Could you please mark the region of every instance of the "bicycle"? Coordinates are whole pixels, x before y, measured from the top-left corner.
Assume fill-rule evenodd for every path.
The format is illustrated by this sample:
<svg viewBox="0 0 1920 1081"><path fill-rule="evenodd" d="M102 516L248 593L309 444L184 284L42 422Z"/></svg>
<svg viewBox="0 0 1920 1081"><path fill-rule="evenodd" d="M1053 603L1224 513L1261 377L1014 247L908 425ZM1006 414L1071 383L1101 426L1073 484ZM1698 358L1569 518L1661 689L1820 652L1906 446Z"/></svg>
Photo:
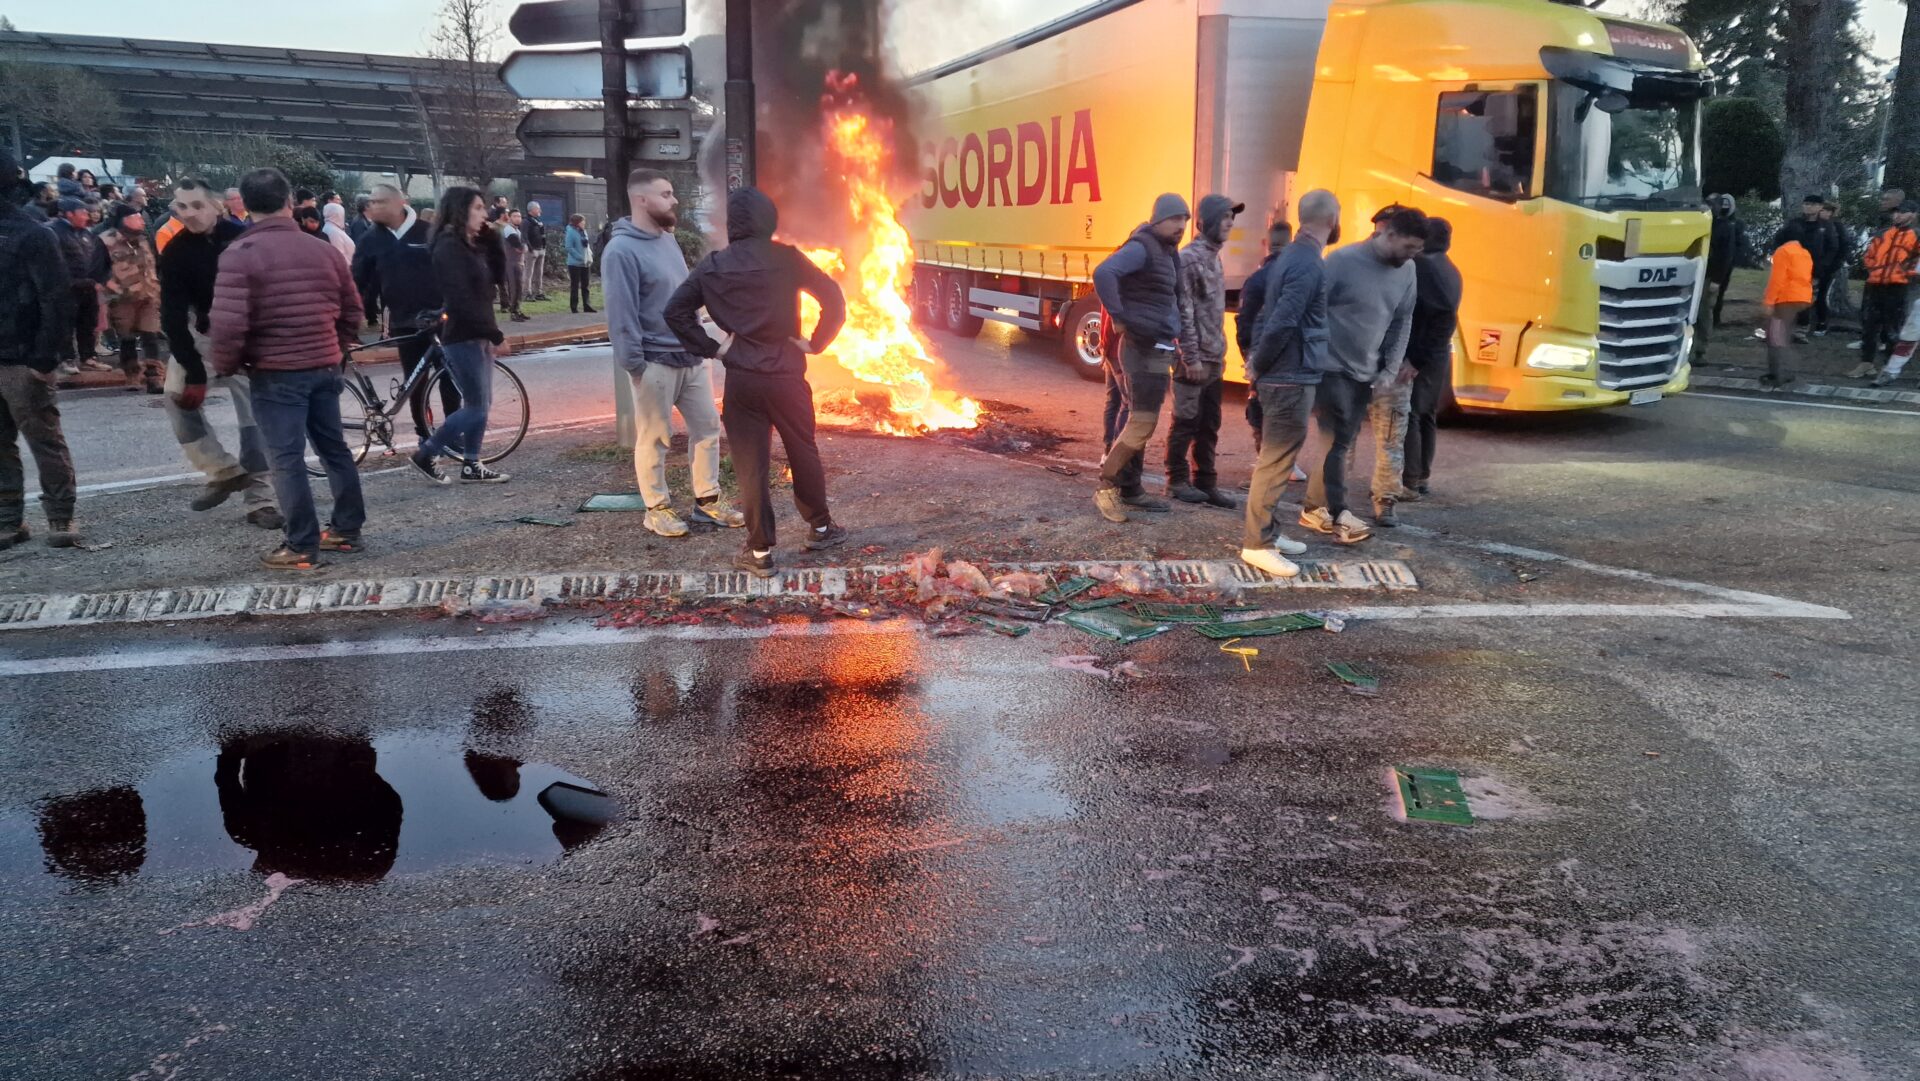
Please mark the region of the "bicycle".
<svg viewBox="0 0 1920 1081"><path fill-rule="evenodd" d="M343 432L358 465L376 440L390 457L403 449L395 444L395 423L425 379L423 406L428 434L438 426L434 410L441 397L443 381L450 382L437 332L445 316L437 313L415 334L392 337L350 348L343 359L343 387L340 400ZM511 368L495 359L493 399L478 461L490 464L502 460L520 445L529 430L530 402L523 382ZM420 362L405 379L390 379L391 400L383 400L372 378L355 362L354 355L366 350L397 345L424 335L434 339ZM317 478L326 475L323 467L316 462L309 462L309 473Z"/></svg>

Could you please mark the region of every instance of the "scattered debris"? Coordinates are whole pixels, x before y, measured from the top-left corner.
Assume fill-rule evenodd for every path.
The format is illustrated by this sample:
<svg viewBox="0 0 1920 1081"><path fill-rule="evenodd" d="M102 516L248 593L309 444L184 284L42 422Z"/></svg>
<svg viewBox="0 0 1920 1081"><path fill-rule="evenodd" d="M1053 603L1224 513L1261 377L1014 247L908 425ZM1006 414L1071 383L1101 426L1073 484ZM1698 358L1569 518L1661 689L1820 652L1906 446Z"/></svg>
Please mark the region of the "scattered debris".
<svg viewBox="0 0 1920 1081"><path fill-rule="evenodd" d="M573 518L562 518L528 514L520 516L511 521L517 524L523 524L538 525L550 527L567 527L575 524Z"/></svg>
<svg viewBox="0 0 1920 1081"><path fill-rule="evenodd" d="M1052 662L1053 667L1080 672L1100 678L1110 680L1117 677L1144 678L1146 673L1130 660L1121 661L1110 668L1101 668L1099 664L1100 658L1093 655L1069 655L1055 657Z"/></svg>
<svg viewBox="0 0 1920 1081"><path fill-rule="evenodd" d="M1091 577L1079 576L1056 585L1040 593L1034 598L1037 602L1050 605L1059 604L1096 587L1100 583Z"/></svg>
<svg viewBox="0 0 1920 1081"><path fill-rule="evenodd" d="M1242 640L1238 638L1232 638L1221 644L1220 648L1222 652L1238 656L1242 660L1244 669L1251 672L1251 658L1256 657L1261 653L1257 647L1245 647L1235 645Z"/></svg>
<svg viewBox="0 0 1920 1081"><path fill-rule="evenodd" d="M947 576L969 592L983 596L992 593L992 585L984 574L970 562L955 560L947 564Z"/></svg>
<svg viewBox="0 0 1920 1081"><path fill-rule="evenodd" d="M975 610L984 614L1032 622L1045 622L1053 613L1052 605L1036 604L1015 600L1003 600L987 599L974 604Z"/></svg>
<svg viewBox="0 0 1920 1081"><path fill-rule="evenodd" d="M1048 580L1042 575L1027 571L1013 571L996 576L990 581L993 591L1000 594L1031 597L1048 589Z"/></svg>
<svg viewBox="0 0 1920 1081"><path fill-rule="evenodd" d="M716 932L721 925L720 921L703 913L695 913L695 930L687 937L698 938Z"/></svg>
<svg viewBox="0 0 1920 1081"><path fill-rule="evenodd" d="M450 596L441 602L439 610L448 617L471 617L482 623L504 623L530 621L546 618L549 612L545 605L537 600L488 600L472 603L463 598Z"/></svg>
<svg viewBox="0 0 1920 1081"><path fill-rule="evenodd" d="M1410 820L1429 821L1460 825L1472 824L1473 818L1457 773L1448 770L1393 767L1393 777L1401 815Z"/></svg>
<svg viewBox="0 0 1920 1081"><path fill-rule="evenodd" d="M1046 468L1051 472L1068 477L1074 477L1080 475L1079 471L1056 465L1048 465Z"/></svg>
<svg viewBox="0 0 1920 1081"><path fill-rule="evenodd" d="M1086 611L1071 611L1060 618L1061 622L1098 637L1128 643L1140 641L1174 629L1170 624L1147 622L1109 607Z"/></svg>
<svg viewBox="0 0 1920 1081"><path fill-rule="evenodd" d="M1654 751L1643 751L1643 756L1650 758L1660 758L1662 753Z"/></svg>
<svg viewBox="0 0 1920 1081"><path fill-rule="evenodd" d="M869 620L880 618L881 613L871 605L853 601L842 600L829 602L826 606L828 611L843 617L856 619Z"/></svg>
<svg viewBox="0 0 1920 1081"><path fill-rule="evenodd" d="M966 621L982 626L995 633L1006 637L1017 638L1027 635L1032 629L1027 626L1007 623L981 615L966 615Z"/></svg>
<svg viewBox="0 0 1920 1081"><path fill-rule="evenodd" d="M1124 596L1112 596L1084 601L1069 601L1067 606L1071 611L1083 612L1118 606L1128 603Z"/></svg>
<svg viewBox="0 0 1920 1081"><path fill-rule="evenodd" d="M1269 636L1324 627L1324 621L1318 617L1304 613L1292 613L1283 615L1249 620L1193 624L1194 629L1210 639L1221 640L1232 638Z"/></svg>
<svg viewBox="0 0 1920 1081"><path fill-rule="evenodd" d="M647 508L644 499L638 492L633 493L598 493L590 495L578 508L580 512L599 512L632 511L644 512Z"/></svg>
<svg viewBox="0 0 1920 1081"><path fill-rule="evenodd" d="M1347 662L1333 662L1326 665L1327 669L1344 683L1350 691L1367 696L1376 695L1379 685L1379 679Z"/></svg>
<svg viewBox="0 0 1920 1081"><path fill-rule="evenodd" d="M1144 567L1136 565L1126 567L1118 572L1113 580L1114 584L1124 592L1138 595L1152 593L1158 588L1152 581Z"/></svg>
<svg viewBox="0 0 1920 1081"><path fill-rule="evenodd" d="M885 546L877 544L869 544L859 549L863 554L871 556L879 554L885 551Z"/></svg>
<svg viewBox="0 0 1920 1081"><path fill-rule="evenodd" d="M1133 602L1128 610L1137 617L1156 622L1195 623L1215 623L1221 621L1222 614L1219 608L1210 604L1163 604L1143 602Z"/></svg>

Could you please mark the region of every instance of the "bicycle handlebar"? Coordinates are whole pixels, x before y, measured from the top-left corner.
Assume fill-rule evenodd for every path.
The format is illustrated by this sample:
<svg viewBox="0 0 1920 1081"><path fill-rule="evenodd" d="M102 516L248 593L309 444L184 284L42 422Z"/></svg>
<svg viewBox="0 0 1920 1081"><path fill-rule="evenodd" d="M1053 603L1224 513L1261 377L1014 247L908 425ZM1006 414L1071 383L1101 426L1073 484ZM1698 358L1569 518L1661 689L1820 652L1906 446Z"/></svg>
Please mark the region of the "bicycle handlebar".
<svg viewBox="0 0 1920 1081"><path fill-rule="evenodd" d="M350 347L345 352L349 356L365 350L389 346L437 334L441 325L446 319L445 309L423 311L417 315L419 328L412 332Z"/></svg>

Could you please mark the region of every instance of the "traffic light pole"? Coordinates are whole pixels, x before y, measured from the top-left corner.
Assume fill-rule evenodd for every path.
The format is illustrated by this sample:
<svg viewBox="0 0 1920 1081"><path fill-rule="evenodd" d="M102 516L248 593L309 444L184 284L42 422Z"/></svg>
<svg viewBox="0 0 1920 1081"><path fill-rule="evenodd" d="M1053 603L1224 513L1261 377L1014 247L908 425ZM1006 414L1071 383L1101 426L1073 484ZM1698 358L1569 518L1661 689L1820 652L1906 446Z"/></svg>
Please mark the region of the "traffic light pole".
<svg viewBox="0 0 1920 1081"><path fill-rule="evenodd" d="M725 36L726 76L724 87L724 102L726 113L725 161L728 191L755 185L755 101L752 66L751 0L727 0L725 12L726 24Z"/></svg>
<svg viewBox="0 0 1920 1081"><path fill-rule="evenodd" d="M615 219L626 216L629 211L626 189L626 178L631 168L625 39L626 35L626 14L621 0L598 0L602 73L605 155L608 166L606 193L609 217Z"/></svg>

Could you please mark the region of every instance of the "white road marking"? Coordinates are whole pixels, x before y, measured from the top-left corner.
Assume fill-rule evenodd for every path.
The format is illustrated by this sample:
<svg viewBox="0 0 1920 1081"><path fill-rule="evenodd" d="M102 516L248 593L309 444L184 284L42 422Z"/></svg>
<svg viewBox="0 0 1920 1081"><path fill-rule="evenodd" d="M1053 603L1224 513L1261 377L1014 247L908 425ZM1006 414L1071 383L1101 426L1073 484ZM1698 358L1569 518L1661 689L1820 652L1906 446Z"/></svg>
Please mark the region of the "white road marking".
<svg viewBox="0 0 1920 1081"><path fill-rule="evenodd" d="M1773 397L1761 398L1709 393L1689 390L1684 392L1684 396L1763 405L1776 405L1834 410L1865 412L1884 415L1914 418L1920 417L1919 411L1804 401Z"/></svg>
<svg viewBox="0 0 1920 1081"><path fill-rule="evenodd" d="M1482 603L1405 606L1365 606L1332 610L1333 614L1357 620L1481 619L1512 619L1535 620L1567 618L1802 618L1850 620L1851 616L1845 611L1789 601L1774 603L1669 603L1665 604L1583 603L1496 604Z"/></svg>

